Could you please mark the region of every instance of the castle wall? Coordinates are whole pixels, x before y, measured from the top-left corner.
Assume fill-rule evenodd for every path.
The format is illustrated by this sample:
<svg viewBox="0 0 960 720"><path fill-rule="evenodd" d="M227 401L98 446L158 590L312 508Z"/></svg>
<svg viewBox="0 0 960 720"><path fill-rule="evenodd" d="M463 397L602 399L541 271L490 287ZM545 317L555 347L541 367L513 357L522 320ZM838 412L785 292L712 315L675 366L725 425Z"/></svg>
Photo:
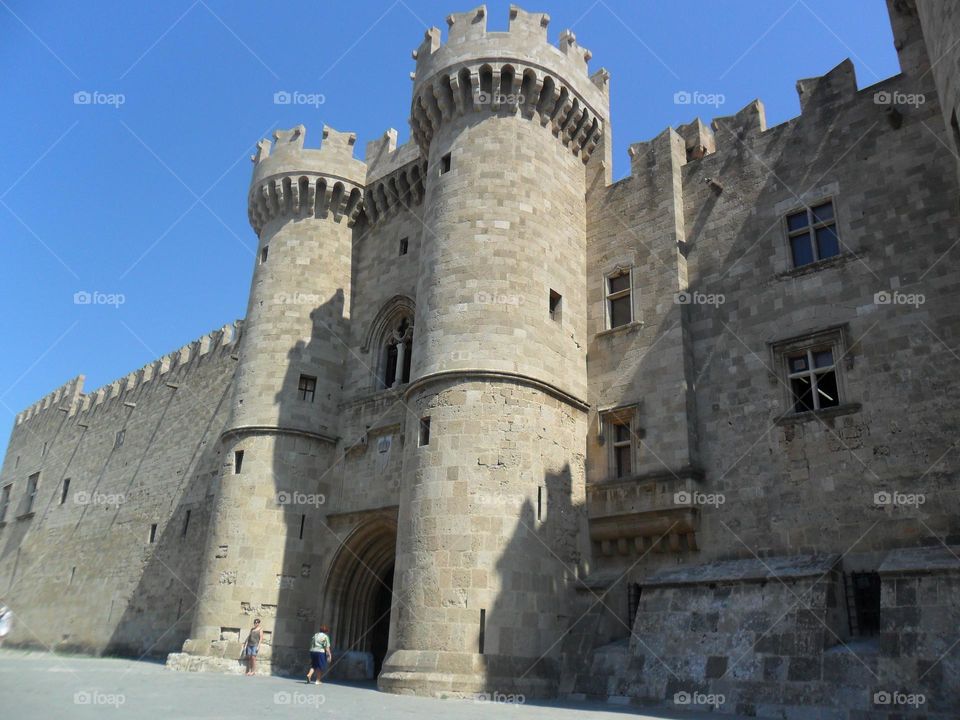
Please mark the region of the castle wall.
<svg viewBox="0 0 960 720"><path fill-rule="evenodd" d="M960 8L949 0L921 0L916 6L922 28L931 73L935 82L943 119L943 142L956 155L960 156ZM960 173L960 159L956 168Z"/></svg>
<svg viewBox="0 0 960 720"><path fill-rule="evenodd" d="M160 656L179 648L186 636L195 610L204 537L210 510L211 482L222 461L215 442L225 423L236 360L237 328L230 326L93 393L81 395L82 380L71 385L72 391L15 425L0 479L0 486L12 483L12 499L6 522L0 528L0 586L17 619L10 643L97 653L105 651ZM39 471L40 477L32 514L25 517L27 477ZM70 480L65 502L61 502L65 478ZM155 523L155 539L150 543L150 532Z"/></svg>

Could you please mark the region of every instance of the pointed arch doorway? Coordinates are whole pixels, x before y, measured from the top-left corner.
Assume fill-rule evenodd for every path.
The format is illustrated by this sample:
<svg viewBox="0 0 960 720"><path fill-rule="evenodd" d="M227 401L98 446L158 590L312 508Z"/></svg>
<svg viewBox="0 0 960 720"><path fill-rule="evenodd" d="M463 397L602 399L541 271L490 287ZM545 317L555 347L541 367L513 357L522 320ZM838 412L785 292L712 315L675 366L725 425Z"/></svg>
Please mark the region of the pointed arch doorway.
<svg viewBox="0 0 960 720"><path fill-rule="evenodd" d="M379 674L388 648L392 602L397 529L395 514L376 513L359 519L339 548L333 560L324 586L323 621L330 625L334 648L338 656L334 658L333 676L350 680L374 680Z"/></svg>

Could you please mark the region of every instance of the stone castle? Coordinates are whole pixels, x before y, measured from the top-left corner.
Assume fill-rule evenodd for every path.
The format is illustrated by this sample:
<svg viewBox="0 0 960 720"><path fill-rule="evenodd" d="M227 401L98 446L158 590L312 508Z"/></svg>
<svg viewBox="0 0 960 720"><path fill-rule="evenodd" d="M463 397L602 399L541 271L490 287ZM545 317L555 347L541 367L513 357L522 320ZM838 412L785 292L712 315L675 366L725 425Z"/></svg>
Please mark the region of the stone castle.
<svg viewBox="0 0 960 720"><path fill-rule="evenodd" d="M508 32L486 32L486 8L449 15L446 40L432 27L415 53L410 143L397 147L395 130L367 144L364 161L356 158L355 135L324 127L319 150L307 146L302 125L258 144L249 196L249 220L259 240L246 317L91 393L79 376L18 415L0 477L0 593L19 618L11 643L82 652L164 656L174 669L237 671L241 641L255 616L266 626L263 671L301 670L309 637L321 621L333 627L336 676L376 679L386 692L460 696L489 692L595 698L769 717L888 718L919 707L927 718L954 718L960 703L960 576L956 430L960 423L960 309L958 305L960 10L946 0L887 0L902 73L859 91L851 62L797 84L802 114L768 129L760 101L706 125L698 119L630 147L631 174L612 182L608 72L587 70L591 55L568 30L548 44L548 16L511 7Z"/></svg>

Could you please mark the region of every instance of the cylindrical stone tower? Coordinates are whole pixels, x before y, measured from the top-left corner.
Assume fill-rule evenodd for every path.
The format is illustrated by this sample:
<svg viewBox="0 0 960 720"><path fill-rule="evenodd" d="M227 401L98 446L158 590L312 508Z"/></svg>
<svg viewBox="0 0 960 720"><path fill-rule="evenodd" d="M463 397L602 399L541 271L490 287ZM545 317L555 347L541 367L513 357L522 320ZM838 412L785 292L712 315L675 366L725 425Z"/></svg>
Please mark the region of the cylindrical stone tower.
<svg viewBox="0 0 960 720"><path fill-rule="evenodd" d="M276 145L260 141L249 196L249 218L260 239L239 352L230 419L221 438L223 461L207 542L207 560L193 630L185 651L213 655L233 636L232 628L248 629L253 614L262 617L271 640L274 665L287 665L284 655L313 631L306 611L316 606L317 580L309 581L310 548L296 541L310 515L319 513L328 488L319 480L335 460L337 412L346 342L353 223L361 209L365 164L353 158L354 136L324 127L321 149L304 149L304 127L275 132Z"/></svg>
<svg viewBox="0 0 960 720"><path fill-rule="evenodd" d="M486 33L486 7L448 17L449 41L441 46L439 29L430 29L417 52L411 127L428 164L416 312L412 380L406 396L410 417L407 424L390 647L380 680L382 690L431 694L514 693L545 696L556 692L562 641L575 618L569 616L570 596L586 541L584 466L586 435L586 259L585 206L587 162L603 135L607 115L606 72L588 77L588 53L565 31L557 48L547 43L547 16L511 8L509 32Z"/></svg>

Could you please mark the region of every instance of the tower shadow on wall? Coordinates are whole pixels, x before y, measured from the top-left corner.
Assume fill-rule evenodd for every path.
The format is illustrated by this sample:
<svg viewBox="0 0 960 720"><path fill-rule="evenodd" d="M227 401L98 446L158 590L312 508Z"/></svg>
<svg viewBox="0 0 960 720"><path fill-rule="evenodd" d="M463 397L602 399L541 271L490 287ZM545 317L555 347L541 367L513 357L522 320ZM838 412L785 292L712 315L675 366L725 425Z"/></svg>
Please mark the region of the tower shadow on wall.
<svg viewBox="0 0 960 720"><path fill-rule="evenodd" d="M201 414L203 425L193 441L183 472L191 474L181 481L169 502L170 511L165 517L131 517L121 504L114 512L109 534L137 535L129 538L132 546L136 536L143 540L141 555L143 569L134 589L126 596L115 590L113 597L103 597L102 602L107 608L107 626L120 613L103 649L104 654L160 659L172 652L178 652L189 635L198 599L206 534L210 519L217 476L222 461L218 437L223 428L233 388L233 379L227 380L215 406L198 408L199 401L192 393L191 384L198 380L191 365L171 378L180 384L177 398ZM164 463L167 448L163 445L163 435L170 432L182 413L169 410L173 397L161 415L126 487L125 496L133 498L142 493L150 494L152 488L145 486L144 478L156 474L147 470ZM103 537L105 548L111 548L115 538ZM104 561L100 571L109 575L111 567ZM205 356L198 362L214 362L214 358ZM70 639L65 639L63 647L70 647ZM157 522L157 530L151 529L152 521ZM105 549L101 559L110 556Z"/></svg>
<svg viewBox="0 0 960 720"><path fill-rule="evenodd" d="M533 498L527 497L522 503L514 533L494 566L499 578L500 591L490 607L483 614L479 651L486 669L485 691L491 701L509 702L512 694L518 702L521 694L523 703L532 697L552 697L556 695L562 662L562 653L569 640L563 632L541 629L535 638L516 630L538 626L540 617L547 615L563 619L568 633L574 630L579 619L572 616L573 606L571 598L582 556L580 541L586 531L586 507L574 502L572 471L566 463L559 472L545 471L543 483ZM538 607L535 598L543 599L543 588L549 588L550 607ZM530 686L535 685L541 691L530 693Z"/></svg>
<svg viewBox="0 0 960 720"><path fill-rule="evenodd" d="M275 398L278 408L278 427L306 429L304 433L278 433L275 440L271 477L263 479L272 483L275 500L266 512L277 514L275 521L286 538L281 557L274 563L278 569L276 606L251 600L249 608L250 624L254 617L261 617L270 643L271 670L275 674L302 674L309 665L309 643L320 624L330 621L318 616L322 603L323 581L333 557L323 556L321 549L328 546L332 534L325 524L340 459L335 441L339 429L320 425L321 407L335 405L340 401L336 392L342 384L342 359L348 345L348 324L344 317L345 297L342 289L310 312L311 334L309 340L298 340L288 353L282 386ZM308 385L302 384L302 376L316 379L312 397Z"/></svg>

